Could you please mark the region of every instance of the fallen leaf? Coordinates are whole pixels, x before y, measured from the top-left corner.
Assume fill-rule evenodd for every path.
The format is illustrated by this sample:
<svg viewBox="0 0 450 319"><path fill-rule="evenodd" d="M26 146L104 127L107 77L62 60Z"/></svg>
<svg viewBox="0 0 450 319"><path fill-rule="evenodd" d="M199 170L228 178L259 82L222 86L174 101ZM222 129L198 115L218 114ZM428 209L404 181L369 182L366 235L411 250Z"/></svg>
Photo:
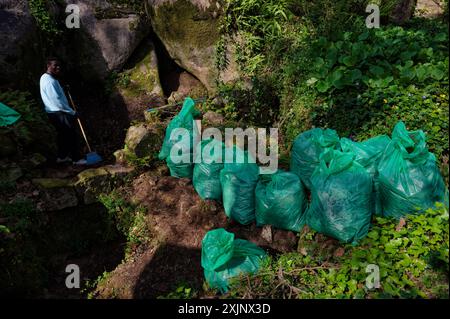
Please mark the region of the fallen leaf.
<svg viewBox="0 0 450 319"><path fill-rule="evenodd" d="M308 252L307 254L307 251L305 247L303 247L300 249L300 253L304 256L307 256Z"/></svg>
<svg viewBox="0 0 450 319"><path fill-rule="evenodd" d="M406 220L403 218L401 218L398 225L396 227L396 231L400 231L406 224Z"/></svg>
<svg viewBox="0 0 450 319"><path fill-rule="evenodd" d="M345 251L345 249L341 247L340 247L334 252L334 256L337 257L342 257L344 255Z"/></svg>

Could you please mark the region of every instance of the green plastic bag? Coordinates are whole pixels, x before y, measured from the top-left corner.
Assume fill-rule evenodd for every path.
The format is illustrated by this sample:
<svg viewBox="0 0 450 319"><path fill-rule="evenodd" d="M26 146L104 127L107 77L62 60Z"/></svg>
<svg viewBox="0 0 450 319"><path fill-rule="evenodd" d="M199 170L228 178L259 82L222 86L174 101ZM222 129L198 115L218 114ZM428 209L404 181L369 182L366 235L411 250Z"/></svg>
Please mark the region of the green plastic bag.
<svg viewBox="0 0 450 319"><path fill-rule="evenodd" d="M426 146L426 138L423 130L407 131L404 122L398 122L395 127L392 134L392 140L386 149L380 161L378 168L378 181L382 208L384 216L394 217L398 219L407 214L412 213L419 213L433 206L437 202L444 202L445 198L445 185L436 162L435 156L429 152Z"/></svg>
<svg viewBox="0 0 450 319"><path fill-rule="evenodd" d="M171 161L171 157L170 156L166 158L166 163L169 169L171 177L182 178L187 178L192 179L193 175L193 169L194 167L192 163L174 163Z"/></svg>
<svg viewBox="0 0 450 319"><path fill-rule="evenodd" d="M386 148L391 140L387 135L382 135L360 142L355 142L346 138L341 138L340 143L341 147L344 152L350 152L355 154L355 161L364 167L372 177L373 181L373 192L372 196L373 212L378 215L381 215L382 211L380 202L377 178L378 172L378 164Z"/></svg>
<svg viewBox="0 0 450 319"><path fill-rule="evenodd" d="M258 226L267 225L272 225L277 228L299 232L304 224L304 214L307 204L307 200L305 196L303 186L298 176L290 172L279 171L274 174L267 174L261 175L255 191L256 197L256 221Z"/></svg>
<svg viewBox="0 0 450 319"><path fill-rule="evenodd" d="M227 232L224 228L220 228L208 232L202 240L202 251L201 264L204 269L205 278L209 286L214 289L218 289L222 292L227 292L229 288L229 280L242 274L252 274L258 272L262 260L266 257L266 253L256 245L248 241L239 239L234 239L234 234Z"/></svg>
<svg viewBox="0 0 450 319"><path fill-rule="evenodd" d="M195 102L190 98L186 98L182 108L178 115L173 118L166 129L165 136L161 150L158 156L161 161L165 159L172 176L182 178L192 178L193 168L193 152L194 144L197 139L198 130L194 122L194 116L198 115L198 110L195 109ZM174 159L170 156L172 150L180 155L180 151L184 151L184 153L189 154L189 157L179 163L175 163ZM171 134L175 134L172 138Z"/></svg>
<svg viewBox="0 0 450 319"><path fill-rule="evenodd" d="M10 125L15 123L21 116L19 113L0 102L0 127L2 127Z"/></svg>
<svg viewBox="0 0 450 319"><path fill-rule="evenodd" d="M195 189L201 198L204 199L222 200L222 189L220 181L220 172L224 166L224 151L225 147L223 143L213 139L209 139L197 144L196 153L196 159L193 174L193 184Z"/></svg>
<svg viewBox="0 0 450 319"><path fill-rule="evenodd" d="M258 181L259 173L259 168L250 155L239 148L235 146L232 148L226 148L226 154L232 154L235 161L232 163L227 163L226 159L224 166L220 173L220 180L222 188L223 203L225 212L228 217L244 225L250 224L251 222L255 220L255 189ZM237 163L236 160L238 157L245 158L245 163Z"/></svg>
<svg viewBox="0 0 450 319"><path fill-rule="evenodd" d="M359 164L354 159L356 155L349 153L345 153L335 150L328 150L321 155L320 163L311 177L312 188L311 192L312 196L311 204L306 213L306 222L310 227L319 232L337 239L343 242L356 244L362 238L367 235L370 224L372 212L372 179L369 173Z"/></svg>
<svg viewBox="0 0 450 319"><path fill-rule="evenodd" d="M308 189L311 189L310 177L319 163L319 159L320 155L324 150L337 148L339 144L339 137L335 130L329 129L314 128L298 135L294 141L293 148L292 147L290 170L299 176L301 180Z"/></svg>

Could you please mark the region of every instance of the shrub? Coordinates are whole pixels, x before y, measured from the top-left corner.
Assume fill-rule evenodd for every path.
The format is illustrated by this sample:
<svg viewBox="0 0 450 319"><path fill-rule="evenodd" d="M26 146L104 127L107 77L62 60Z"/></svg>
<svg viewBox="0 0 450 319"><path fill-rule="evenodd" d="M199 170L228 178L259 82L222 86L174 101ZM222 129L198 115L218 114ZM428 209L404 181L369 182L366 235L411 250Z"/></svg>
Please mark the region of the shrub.
<svg viewBox="0 0 450 319"><path fill-rule="evenodd" d="M289 253L270 258L258 273L244 280L240 279L235 280L229 297L238 298L244 297L251 298L406 298L448 298L449 242L448 209L442 205L438 205L421 215L411 215L399 223L394 220L376 217L369 233L359 246L332 244L323 236L314 232L303 232L299 244L299 253ZM379 270L380 287L376 289L369 289L366 284L368 265L377 265Z"/></svg>

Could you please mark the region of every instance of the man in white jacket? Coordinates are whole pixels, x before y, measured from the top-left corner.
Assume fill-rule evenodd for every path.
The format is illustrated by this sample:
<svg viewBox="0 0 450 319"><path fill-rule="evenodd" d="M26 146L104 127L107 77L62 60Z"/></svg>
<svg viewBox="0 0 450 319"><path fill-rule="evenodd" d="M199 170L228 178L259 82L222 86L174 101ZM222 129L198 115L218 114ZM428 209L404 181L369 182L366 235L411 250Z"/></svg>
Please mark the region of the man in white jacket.
<svg viewBox="0 0 450 319"><path fill-rule="evenodd" d="M57 163L72 162L77 165L83 165L87 163L84 159L80 159L78 143L78 136L75 123L77 114L70 106L66 96L57 78L61 73L61 62L56 58L47 58L47 71L40 77L40 89L41 97L50 121L57 131L57 140L58 154Z"/></svg>

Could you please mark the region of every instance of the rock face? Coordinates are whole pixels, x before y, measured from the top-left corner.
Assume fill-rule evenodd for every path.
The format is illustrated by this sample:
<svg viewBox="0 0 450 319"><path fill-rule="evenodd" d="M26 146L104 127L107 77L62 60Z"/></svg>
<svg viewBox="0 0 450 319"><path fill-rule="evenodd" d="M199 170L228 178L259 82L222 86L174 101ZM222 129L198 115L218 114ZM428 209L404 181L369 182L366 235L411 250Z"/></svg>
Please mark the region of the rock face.
<svg viewBox="0 0 450 319"><path fill-rule="evenodd" d="M33 179L32 182L39 187L41 195L41 201L38 205L38 209L41 211L57 211L62 210L66 208L75 207L78 205L78 200L77 195L71 181L66 179L50 178L41 178L39 179Z"/></svg>
<svg viewBox="0 0 450 319"><path fill-rule="evenodd" d="M215 46L220 36L219 32L220 16L224 10L219 0L148 0L152 25L155 32L161 40L172 58L182 67L202 82L209 92L214 92L216 87L216 80L219 76L215 63ZM228 81L235 79L237 74L233 68L230 68L224 72L228 74L219 75Z"/></svg>
<svg viewBox="0 0 450 319"><path fill-rule="evenodd" d="M145 36L149 34L150 28L147 21L136 14L127 14L112 18L102 18L97 13L103 10L114 10L107 1L79 0L65 0L65 4L77 4L80 9L80 23L81 29L80 38L76 42L80 44L79 58L80 66L84 73L103 79L107 76L110 71L118 70L122 67Z"/></svg>
<svg viewBox="0 0 450 319"><path fill-rule="evenodd" d="M165 101L163 90L160 81L158 66L158 59L156 54L155 47L151 39L147 38L141 44L124 67L124 71L119 76L117 87L119 96L112 97L115 99L122 99L127 107L130 120L144 120L144 111L151 106L153 107L163 105Z"/></svg>
<svg viewBox="0 0 450 319"><path fill-rule="evenodd" d="M126 150L131 153L138 158L143 158L148 156L152 157L159 152L162 144L163 132L162 128L155 125L148 125L143 123L135 126L132 126L128 129L125 141Z"/></svg>
<svg viewBox="0 0 450 319"><path fill-rule="evenodd" d="M194 77L190 74L185 71L180 74L179 81L179 85L178 90L172 93L168 100L168 104L174 104L183 101L188 95L192 98L199 98L207 95L207 91L201 82Z"/></svg>
<svg viewBox="0 0 450 319"><path fill-rule="evenodd" d="M37 29L33 18L31 15L26 1L11 1L5 0L0 2L0 71L0 85L3 83L7 84L11 82L11 79L25 83L30 77L31 71L36 70L39 66L35 62L38 55L37 38Z"/></svg>
<svg viewBox="0 0 450 319"><path fill-rule="evenodd" d="M88 205L98 201L98 195L104 193L108 193L123 182L124 178L130 174L135 169L116 165L109 165L98 168L88 169L78 174L77 179L74 185L77 192L83 199L84 204Z"/></svg>

